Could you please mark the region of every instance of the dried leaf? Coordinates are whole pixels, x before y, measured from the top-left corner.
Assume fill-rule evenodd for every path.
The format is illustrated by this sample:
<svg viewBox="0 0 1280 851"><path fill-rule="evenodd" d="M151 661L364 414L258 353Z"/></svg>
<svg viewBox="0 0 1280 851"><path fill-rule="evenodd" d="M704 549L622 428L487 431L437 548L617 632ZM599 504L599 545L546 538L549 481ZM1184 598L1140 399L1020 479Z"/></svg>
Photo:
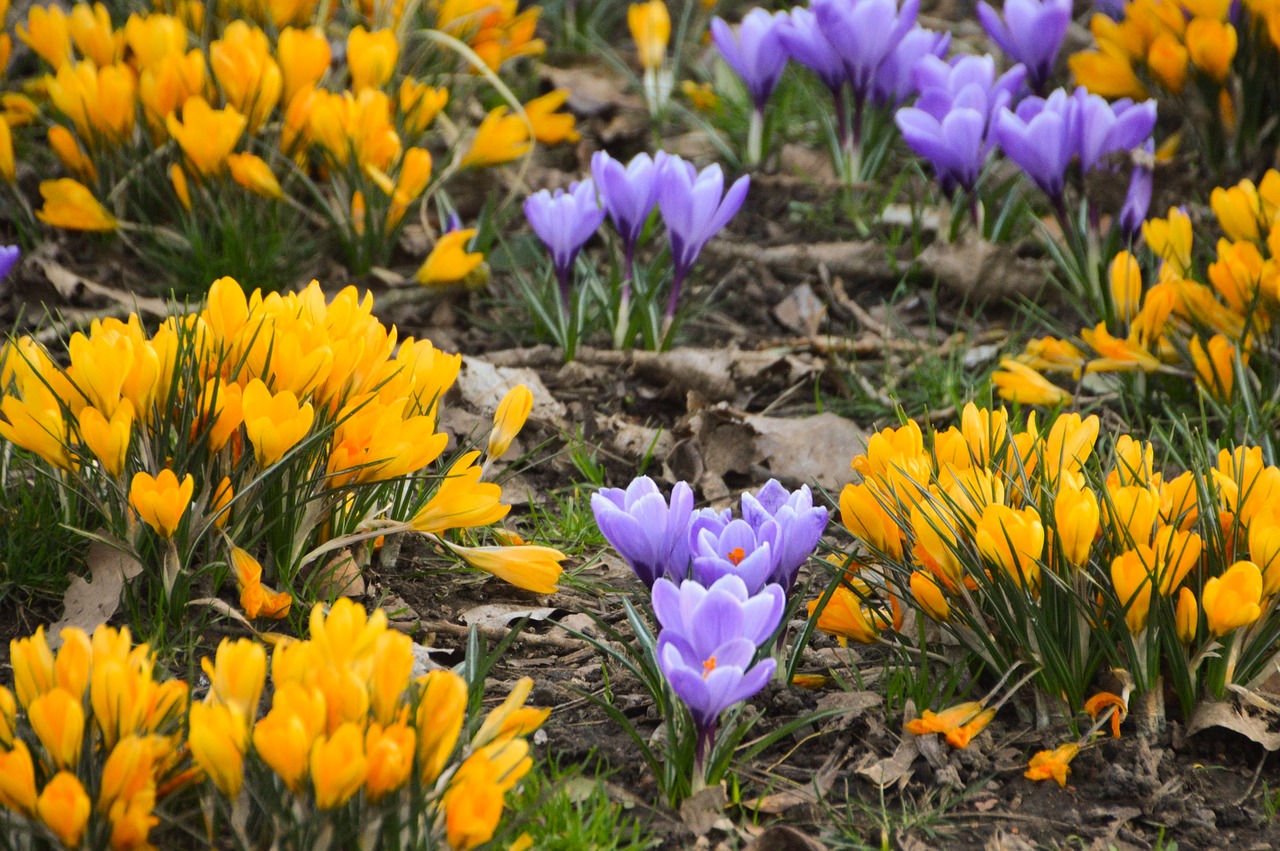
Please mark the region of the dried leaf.
<svg viewBox="0 0 1280 851"><path fill-rule="evenodd" d="M516 621L526 617L533 621L547 620L560 610L552 607L531 608L514 604L495 603L474 607L462 613L460 618L469 626L476 626L482 629L500 629Z"/></svg>
<svg viewBox="0 0 1280 851"><path fill-rule="evenodd" d="M910 774L915 760L919 755L916 737L908 736L900 741L893 755L876 761L873 755L868 755L863 764L856 769L856 772L882 788L887 788Z"/></svg>
<svg viewBox="0 0 1280 851"><path fill-rule="evenodd" d="M732 822L724 815L724 810L727 805L727 796L724 786L722 784L707 787L689 797L681 804L679 812L682 821L696 836L703 836L715 829L726 831L732 830Z"/></svg>
<svg viewBox="0 0 1280 851"><path fill-rule="evenodd" d="M794 828L783 825L774 825L768 829L746 848L746 851L826 851L827 846L818 841L807 836Z"/></svg>
<svg viewBox="0 0 1280 851"><path fill-rule="evenodd" d="M818 335L827 314L827 306L814 292L811 286L806 283L793 289L785 299L774 308L773 313L780 323L800 334L810 336Z"/></svg>
<svg viewBox="0 0 1280 851"><path fill-rule="evenodd" d="M1197 706L1188 722L1185 735L1189 737L1201 731L1214 727L1229 730L1243 736L1260 745L1268 751L1280 750L1280 734L1270 730L1260 718L1244 714L1231 703L1223 702L1202 702Z"/></svg>
<svg viewBox="0 0 1280 851"><path fill-rule="evenodd" d="M61 644L60 631L65 628L74 627L90 632L108 621L118 610L122 590L126 581L138 575L144 567L131 555L123 552L100 540L93 540L84 561L91 575L89 580L75 574L69 575L69 584L64 596L64 616L48 630L51 648Z"/></svg>

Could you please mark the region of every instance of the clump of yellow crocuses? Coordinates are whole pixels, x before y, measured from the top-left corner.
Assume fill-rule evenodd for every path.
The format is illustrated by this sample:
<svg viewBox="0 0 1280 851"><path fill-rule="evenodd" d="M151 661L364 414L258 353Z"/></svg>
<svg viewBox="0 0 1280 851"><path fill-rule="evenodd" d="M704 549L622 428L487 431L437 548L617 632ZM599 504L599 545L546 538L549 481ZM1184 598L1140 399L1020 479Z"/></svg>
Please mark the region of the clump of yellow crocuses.
<svg viewBox="0 0 1280 851"><path fill-rule="evenodd" d="M481 718L468 711L471 685L453 670L438 670L415 678L412 639L387 627L386 615L343 599L328 610L318 604L311 612L308 639L278 641L270 652L257 641L224 639L202 666L210 685L203 699L191 704L188 685L178 679L157 680L151 648L133 644L129 630L100 627L90 636L75 628L64 629L54 653L42 627L29 637L11 642L13 683L0 685L0 806L14 830L65 848L93 847L124 851L154 847L166 824L200 800L210 833L240 831L283 848L312 848L322 835L339 847L399 847L407 830L421 844L467 850L490 840L500 825L505 795L532 766L527 737L543 723L550 711L525 706L533 681L521 679L503 702ZM270 699L260 706L270 672Z"/></svg>
<svg viewBox="0 0 1280 851"><path fill-rule="evenodd" d="M373 538L400 533L421 533L452 558L541 594L555 591L562 554L539 546L494 546L458 532L487 528L507 515L500 486L482 479L520 430L533 408L532 394L521 384L499 405L487 447L446 456L447 436L438 428L440 401L458 376L461 357L440 352L427 340L402 339L373 315L372 297L348 288L328 299L316 282L298 294L246 294L234 279L216 280L204 305L194 313L171 317L149 334L136 316L98 321L69 339L66 367L30 337L0 346L0 441L21 449L30 462L58 473L33 477L40 486L71 489L81 498L73 524L112 537L146 569L139 582L162 577L162 605L152 616L181 611L194 568L227 564L248 617L284 617L297 597L330 596L344 589L323 586L323 567L335 552L361 566L369 561Z"/></svg>
<svg viewBox="0 0 1280 851"><path fill-rule="evenodd" d="M927 434L913 422L875 434L852 464L862 481L847 486L840 496L841 520L859 544L846 560L849 574L818 617L816 628L861 642L911 643L912 637L899 633L899 606L908 607L998 673L1024 664L1034 671L1041 720L1082 711L1103 668L1121 670L1132 680L1138 728L1159 722L1163 684L1171 683L1186 713L1204 696L1221 699L1228 686L1250 688L1268 675L1280 648L1280 513L1270 506L1280 495L1280 468L1265 462L1261 448L1243 446L1197 457L1183 469L1164 462L1150 443L1124 433L1099 442L1100 418L1067 412L1041 424L1033 413L1019 426L1005 409L986 410L968 404L958 426Z"/></svg>
<svg viewBox="0 0 1280 851"><path fill-rule="evenodd" d="M168 252L199 251L198 242L233 242L263 227L333 231L353 272L388 263L406 223L418 220L423 201L461 170L496 166L524 157L534 145L577 140L573 116L563 111L565 90L497 108L480 123L470 122L471 107L487 94L494 74L509 74L519 58L540 55L545 45L534 34L541 7L467 0L414 4L360 3L336 7L312 1L282 3L245 0L212 6L187 1L160 11L135 13L117 27L103 4L33 5L0 36L0 59L14 38L28 46L39 60L31 79L8 81L32 95L6 96L0 123L0 179L19 194L14 163L55 164L38 185L44 204L18 203L17 211L57 229L133 233L129 246L162 245ZM461 278L441 277L439 257L418 276L432 284ZM442 168L434 168L431 151L449 156ZM413 34L427 31L433 38L408 43Z"/></svg>

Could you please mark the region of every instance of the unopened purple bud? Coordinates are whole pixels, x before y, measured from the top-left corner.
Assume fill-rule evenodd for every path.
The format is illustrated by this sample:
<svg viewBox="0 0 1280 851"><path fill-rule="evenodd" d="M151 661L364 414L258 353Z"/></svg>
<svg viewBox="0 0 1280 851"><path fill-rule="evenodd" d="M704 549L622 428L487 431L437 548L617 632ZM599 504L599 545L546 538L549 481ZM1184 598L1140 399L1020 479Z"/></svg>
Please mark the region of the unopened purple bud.
<svg viewBox="0 0 1280 851"><path fill-rule="evenodd" d="M1027 67L1029 84L1038 92L1042 91L1050 77L1060 48L1071 20L1072 0L1005 0L1003 7L1003 18L987 2L979 2L977 9L978 18L989 35L1006 55Z"/></svg>
<svg viewBox="0 0 1280 851"><path fill-rule="evenodd" d="M588 179L571 185L568 191L557 189L554 194L544 189L528 197L524 204L524 210L530 225L551 253L563 300L568 303L568 288L574 261L583 246L598 229L606 214L599 203L593 181Z"/></svg>
<svg viewBox="0 0 1280 851"><path fill-rule="evenodd" d="M872 97L877 104L885 106L895 106L908 100L919 91L916 83L915 68L925 57L940 58L945 54L950 44L951 37L950 33L941 33L918 26L911 29L902 39L877 70L873 86Z"/></svg>
<svg viewBox="0 0 1280 851"><path fill-rule="evenodd" d="M1127 240L1135 242L1141 233L1142 226L1148 215L1152 196L1154 179L1154 141L1149 139L1142 148L1142 154L1136 155L1130 178L1129 185L1119 219L1122 232Z"/></svg>
<svg viewBox="0 0 1280 851"><path fill-rule="evenodd" d="M615 488L603 489L592 496L591 505L599 530L646 586L651 588L660 577L668 575L679 581L685 580L689 565L688 531L693 511L693 494L688 484L678 481L673 488L669 504L650 477L638 477L624 490Z"/></svg>
<svg viewBox="0 0 1280 851"><path fill-rule="evenodd" d="M839 54L824 35L813 11L807 8L797 7L792 9L787 20L778 27L779 38L790 57L814 73L818 78L833 94L838 93L846 80L846 74L844 64Z"/></svg>
<svg viewBox="0 0 1280 851"><path fill-rule="evenodd" d="M3 280L13 269L17 264L21 255L21 250L16 244L11 246L0 246L0 280Z"/></svg>
<svg viewBox="0 0 1280 851"><path fill-rule="evenodd" d="M591 168L594 181L604 207L623 241L628 257L632 255L650 215L657 204L662 168L668 154L660 151L652 158L646 153L635 155L625 167L604 151L597 151L592 158Z"/></svg>
<svg viewBox="0 0 1280 851"><path fill-rule="evenodd" d="M771 14L757 7L746 15L735 33L723 19L717 17L711 21L710 28L712 39L725 61L743 81L757 111L762 111L777 84L786 64L788 54L779 38L779 27L788 17L783 13Z"/></svg>
<svg viewBox="0 0 1280 851"><path fill-rule="evenodd" d="M811 7L824 34L841 57L849 81L859 102L865 101L869 97L876 73L881 65L915 24L920 0L904 0L900 10L896 0L813 0Z"/></svg>

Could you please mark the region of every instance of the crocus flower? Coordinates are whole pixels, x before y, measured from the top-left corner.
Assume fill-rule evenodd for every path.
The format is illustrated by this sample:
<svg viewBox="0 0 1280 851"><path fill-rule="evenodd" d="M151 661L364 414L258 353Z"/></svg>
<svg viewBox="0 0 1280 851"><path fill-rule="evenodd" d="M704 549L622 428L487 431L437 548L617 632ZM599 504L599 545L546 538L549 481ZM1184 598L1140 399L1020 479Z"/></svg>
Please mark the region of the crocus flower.
<svg viewBox="0 0 1280 851"><path fill-rule="evenodd" d="M751 10L743 19L736 33L719 16L710 22L711 38L724 60L743 81L757 111L762 112L785 67L788 55L779 36L779 28L788 17L783 13L771 14L760 8Z"/></svg>
<svg viewBox="0 0 1280 851"><path fill-rule="evenodd" d="M1134 242L1141 233L1142 226L1149 211L1152 195L1154 179L1154 142L1149 138L1142 148L1143 155L1135 158L1135 162L1130 175L1130 183L1124 200L1119 219L1121 230L1127 240Z"/></svg>
<svg viewBox="0 0 1280 851"><path fill-rule="evenodd" d="M921 94L915 106L898 110L896 121L908 145L919 155L929 160L944 191L951 194L957 186L972 192L993 144L992 126L995 116L1014 98L1024 79L1025 69L1019 64L996 79L994 60L989 57L959 57L949 63L933 55L925 55L916 62L912 76Z"/></svg>
<svg viewBox="0 0 1280 851"><path fill-rule="evenodd" d="M690 579L678 587L664 578L654 585L654 609L662 628L658 638L657 653L661 670L678 696L689 708L698 731L697 763L702 764L713 740L718 715L726 709L757 694L773 675L777 663L769 657L751 667L757 648L773 633L782 617L784 595L775 585L752 597L740 578L726 575L708 588Z"/></svg>
<svg viewBox="0 0 1280 851"><path fill-rule="evenodd" d="M21 254L20 246L15 245L11 246L0 246L0 280L3 280L13 269L17 264Z"/></svg>
<svg viewBox="0 0 1280 851"><path fill-rule="evenodd" d="M939 58L945 55L951 40L951 33L942 33L916 26L909 31L895 47L876 72L871 93L872 100L879 105L893 106L905 102L919 91L915 70L925 56Z"/></svg>
<svg viewBox="0 0 1280 851"><path fill-rule="evenodd" d="M605 211L600 205L593 180L589 179L569 185L569 191L557 190L554 194L544 189L527 198L524 205L525 215L533 229L551 253L563 304L568 309L572 267L578 253L603 222Z"/></svg>
<svg viewBox="0 0 1280 851"><path fill-rule="evenodd" d="M1127 98L1110 102L1079 87L1072 96L1079 104L1078 113L1079 153L1082 170L1087 172L1096 168L1109 154L1130 151L1143 145L1150 137L1156 121L1156 102L1152 99L1137 104Z"/></svg>
<svg viewBox="0 0 1280 851"><path fill-rule="evenodd" d="M896 0L814 0L811 6L823 31L840 56L857 103L866 102L877 70L915 23L919 7L919 0L905 0L900 10Z"/></svg>
<svg viewBox="0 0 1280 851"><path fill-rule="evenodd" d="M766 581L779 584L788 594L799 570L813 551L825 530L828 520L827 508L813 505L812 493L806 484L792 493L772 478L756 495L744 493L742 497L742 517L754 530L762 530L771 521L778 525L778 534L774 552L775 571Z"/></svg>
<svg viewBox="0 0 1280 851"><path fill-rule="evenodd" d="M606 211L622 239L626 263L624 274L629 280L631 273L631 263L635 249L647 220L657 203L660 184L659 178L668 155L660 151L652 157L646 153L637 154L624 166L604 151L598 151L592 156L591 168L594 182Z"/></svg>
<svg viewBox="0 0 1280 851"><path fill-rule="evenodd" d="M669 574L679 580L684 580L690 559L688 532L693 510L693 492L685 482L677 482L673 488L669 505L650 477L641 476L632 481L625 491L617 488L603 489L591 497L591 505L599 530L646 586L651 588L660 577Z"/></svg>
<svg viewBox="0 0 1280 851"><path fill-rule="evenodd" d="M837 97L846 80L845 67L840 55L825 36L814 12L807 8L797 7L792 9L786 21L776 28L779 39L790 57L814 73L818 79Z"/></svg>
<svg viewBox="0 0 1280 851"><path fill-rule="evenodd" d="M672 288L665 315L668 323L673 316L683 282L705 244L723 228L737 213L745 199L750 183L749 176L743 175L725 191L723 174L718 163L698 172L694 166L681 158L670 155L662 166L658 204L669 233L673 266Z"/></svg>
<svg viewBox="0 0 1280 851"><path fill-rule="evenodd" d="M689 542L693 561L693 577L700 583L708 586L722 577L732 575L743 580L749 593L757 593L775 572L778 549L779 525L770 518L756 530L744 520L734 519L719 529L703 527Z"/></svg>
<svg viewBox="0 0 1280 851"><path fill-rule="evenodd" d="M988 2L979 2L976 13L984 29L1006 55L1027 66L1030 86L1038 92L1042 91L1050 76L1071 18L1072 6L1070 0L1005 0L1002 18Z"/></svg>
<svg viewBox="0 0 1280 851"><path fill-rule="evenodd" d="M1058 88L1046 99L1034 97L1022 101L1015 112L1006 107L996 118L995 128L996 138L1003 150L1050 199L1056 206L1060 206L1067 168L1077 151L1077 130L1079 101Z"/></svg>

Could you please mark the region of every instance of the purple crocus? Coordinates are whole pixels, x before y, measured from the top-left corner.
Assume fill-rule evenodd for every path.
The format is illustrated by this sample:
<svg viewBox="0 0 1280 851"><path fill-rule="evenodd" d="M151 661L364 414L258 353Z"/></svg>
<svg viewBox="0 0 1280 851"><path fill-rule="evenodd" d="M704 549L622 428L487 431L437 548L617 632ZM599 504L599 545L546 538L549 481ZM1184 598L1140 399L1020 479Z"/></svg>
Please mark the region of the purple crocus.
<svg viewBox="0 0 1280 851"><path fill-rule="evenodd" d="M927 56L937 58L944 56L950 44L951 33L941 33L918 26L912 28L902 39L880 66L875 76L871 93L872 101L878 105L892 107L907 101L919 91L914 68Z"/></svg>
<svg viewBox="0 0 1280 851"><path fill-rule="evenodd" d="M811 492L806 484L792 493L777 481L772 479L755 495L744 493L742 497L742 513L744 521L759 533L776 523L778 530L773 549L775 568L767 582L779 584L784 592L789 594L800 568L813 552L826 529L829 517L826 507L814 506Z"/></svg>
<svg viewBox="0 0 1280 851"><path fill-rule="evenodd" d="M1129 99L1121 99L1111 103L1079 86L1073 95L1078 104L1079 157L1082 171L1087 172L1096 169L1109 154L1133 151L1151 137L1157 117L1157 101L1151 100L1136 103Z"/></svg>
<svg viewBox="0 0 1280 851"><path fill-rule="evenodd" d="M1071 0L1005 0L1003 7L1003 18L985 1L978 4L977 15L984 29L1006 55L1027 67L1029 85L1040 94L1049 80L1060 48L1071 20L1072 6Z"/></svg>
<svg viewBox="0 0 1280 851"><path fill-rule="evenodd" d="M1078 148L1079 101L1058 88L1046 98L1030 97L1019 103L1015 112L1006 107L996 118L995 128L996 138L1005 153L1049 198L1061 215L1066 214L1062 207L1062 197L1067 169Z"/></svg>
<svg viewBox="0 0 1280 851"><path fill-rule="evenodd" d="M21 253L19 246L14 245L12 246L0 246L0 280L4 280L16 265L20 257Z"/></svg>
<svg viewBox="0 0 1280 851"><path fill-rule="evenodd" d="M736 33L723 19L716 17L710 22L710 31L713 42L725 61L742 80L748 91L757 112L761 112L776 86L786 65L788 55L779 36L779 26L788 19L785 13L771 14L760 8L754 8L744 17Z"/></svg>
<svg viewBox="0 0 1280 851"><path fill-rule="evenodd" d="M1129 185L1119 217L1121 230L1127 240L1134 243L1141 233L1142 226L1148 214L1152 196L1154 177L1154 141L1150 139L1142 146L1142 155L1135 155L1135 162L1131 172Z"/></svg>
<svg viewBox="0 0 1280 851"><path fill-rule="evenodd" d="M725 191L723 174L718 164L713 164L700 172L690 163L676 156L666 158L661 171L658 203L669 234L673 267L672 287L664 317L668 326L674 314L683 283L702 249L736 214L744 202L750 183L749 176L743 175Z"/></svg>
<svg viewBox="0 0 1280 851"><path fill-rule="evenodd" d="M669 504L651 478L643 476L632 481L625 490L615 488L603 489L591 496L591 505L599 530L646 586L652 588L660 576L669 575L680 581L686 577L689 561L688 531L693 511L693 492L687 483L677 482L673 488Z"/></svg>
<svg viewBox="0 0 1280 851"><path fill-rule="evenodd" d="M573 264L582 247L598 229L605 216L605 211L600 205L593 180L587 179L570 185L568 191L557 189L554 194L544 189L528 197L524 204L524 211L531 226L551 253L564 307L568 310L571 275Z"/></svg>
<svg viewBox="0 0 1280 851"><path fill-rule="evenodd" d="M811 7L824 34L840 56L846 71L846 76L853 89L856 105L861 106L869 96L876 71L915 24L920 0L904 0L900 10L896 0L813 0Z"/></svg>
<svg viewBox="0 0 1280 851"><path fill-rule="evenodd" d="M758 529L741 519L733 519L718 529L707 525L702 526L695 535L690 534L690 549L692 558L693 578L703 585L709 585L723 577L731 575L739 577L745 584L749 593L757 593L776 571L779 540L779 525L771 520Z"/></svg>
<svg viewBox="0 0 1280 851"><path fill-rule="evenodd" d="M812 9L797 7L792 9L786 21L779 25L777 29L779 38L790 57L814 73L839 101L840 92L846 80L845 67L840 55L823 33Z"/></svg>
<svg viewBox="0 0 1280 851"><path fill-rule="evenodd" d="M697 762L701 768L711 747L719 715L726 709L755 695L766 685L776 669L776 662L769 657L752 666L757 649L769 639L781 621L785 599L782 590L773 585L751 596L741 578L729 574L708 587L690 579L678 586L662 578L653 587L653 607L661 627L656 648L659 666L675 693L689 708L698 733Z"/></svg>
<svg viewBox="0 0 1280 851"><path fill-rule="evenodd" d="M951 194L958 187L972 193L992 146L992 119L1013 97L1022 84L1025 72L1022 66L1016 66L997 79L992 57L959 56L950 63L928 54L916 63L914 77L921 94L915 106L901 109L896 113L896 121L904 139L914 152L929 161L944 192Z"/></svg>
<svg viewBox="0 0 1280 851"><path fill-rule="evenodd" d="M661 151L652 157L646 153L637 154L624 166L604 151L598 151L592 156L591 171L602 202L622 241L626 261L625 277L629 279L634 252L649 216L657 204L660 183L659 179L667 154Z"/></svg>

